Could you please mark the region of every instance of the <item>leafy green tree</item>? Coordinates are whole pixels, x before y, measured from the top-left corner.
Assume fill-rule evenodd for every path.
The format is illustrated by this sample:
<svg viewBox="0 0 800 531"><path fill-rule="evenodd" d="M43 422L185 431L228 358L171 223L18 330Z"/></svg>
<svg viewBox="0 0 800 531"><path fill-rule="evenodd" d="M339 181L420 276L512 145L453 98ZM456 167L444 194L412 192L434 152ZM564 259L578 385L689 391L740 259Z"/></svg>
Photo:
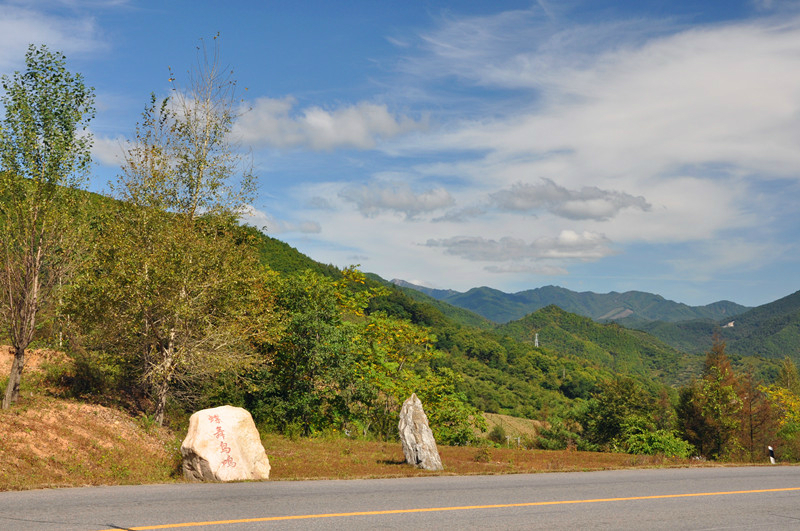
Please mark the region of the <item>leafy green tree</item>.
<svg viewBox="0 0 800 531"><path fill-rule="evenodd" d="M430 425L436 439L440 444L457 445L466 445L476 441L476 431L485 432L487 428L485 419L479 410L469 403L464 393L458 391L458 387L464 379L446 366L423 372L419 395L425 406Z"/></svg>
<svg viewBox="0 0 800 531"><path fill-rule="evenodd" d="M87 329L93 329L97 348L112 348L121 353L137 367L137 378L154 402L154 419L162 424L167 400L172 393L192 389L197 383L223 370L252 368L258 360L245 340L251 335L245 313L258 274L253 246L242 240L236 221L251 199L254 184L248 165L243 163L230 136L234 120L234 84L218 63L217 51L210 61L202 46L197 67L191 73L188 91L174 90L172 97L159 100L153 95L137 127L136 136L127 151L120 178L114 189L123 205L100 223L93 266L76 292L79 301L73 307Z"/></svg>
<svg viewBox="0 0 800 531"><path fill-rule="evenodd" d="M790 357L786 357L781 364L777 380L776 380L775 384L797 395L800 395L800 374L797 367Z"/></svg>
<svg viewBox="0 0 800 531"><path fill-rule="evenodd" d="M643 429L640 427L630 427L626 432L623 442L626 453L650 455L661 455L669 457L688 458L695 454L696 450L691 444L679 437L673 432L669 430L658 429L654 430Z"/></svg>
<svg viewBox="0 0 800 531"><path fill-rule="evenodd" d="M36 332L38 315L43 306L52 302L54 291L62 281L72 259L78 241L76 208L79 202L73 190L84 182L90 163L91 137L83 131L94 114L93 89L86 86L81 75L70 73L66 68L64 56L42 47L30 46L26 55L26 71L2 77L4 114L0 128L0 248L3 260L0 282L2 293L1 314L8 327L9 338L14 348L14 358L2 405L4 410L17 400L26 351Z"/></svg>
<svg viewBox="0 0 800 531"><path fill-rule="evenodd" d="M770 406L768 398L763 389L756 381L751 373L745 373L738 379L737 388L737 393L741 402L742 406L739 412L739 430L736 436L741 448L741 455L736 457L754 462L763 460L765 456L765 449L774 442L777 429L777 418Z"/></svg>
<svg viewBox="0 0 800 531"><path fill-rule="evenodd" d="M283 432L307 434L333 429L387 438L396 437L399 408L404 400L415 391L425 405L434 433L442 443L464 444L473 438L472 421L480 422L478 413L455 388L460 382L458 376L447 367L431 367L432 361L438 354L433 348L435 338L425 329L407 320L389 316L380 311L365 312L374 298L383 296L384 289L367 287L364 275L352 269L345 269L338 281L310 271L297 275L285 275L274 278L276 308L284 315L285 331L277 340L260 343L259 350L268 361L264 369L252 375L250 388L244 401L259 422L268 424Z"/></svg>
<svg viewBox="0 0 800 531"><path fill-rule="evenodd" d="M774 384L767 386L762 386L758 389L763 392L777 420L777 428L774 446L778 446L778 457L785 459L800 460L800 381L797 368L793 361L787 357L782 364L778 379Z"/></svg>
<svg viewBox="0 0 800 531"><path fill-rule="evenodd" d="M684 438L696 448L700 456L707 456L712 445L711 438L711 430L707 427L707 420L704 416L699 384L695 382L691 385L680 389L678 403L676 411L678 430Z"/></svg>
<svg viewBox="0 0 800 531"><path fill-rule="evenodd" d="M625 436L626 426L631 424L651 426L654 407L652 398L641 385L631 378L618 377L600 383L597 390L588 402L580 420L584 430L584 437L592 443L602 446L612 446Z"/></svg>
<svg viewBox="0 0 800 531"><path fill-rule="evenodd" d="M259 422L266 423L283 432L298 432L306 435L334 427L342 427L351 420L351 412L369 391L365 382L357 376L355 364L356 358L353 342L358 325L353 321L362 303L355 301L348 292L345 281L336 281L313 272L307 271L298 275L284 275L273 277L276 309L283 315L284 332L278 337L257 343L259 351L268 364L261 370L251 375L251 384L245 403Z"/></svg>
<svg viewBox="0 0 800 531"><path fill-rule="evenodd" d="M714 459L723 459L735 453L740 445L737 435L741 425L740 415L743 407L742 401L738 393L738 381L725 352L725 343L715 336L711 350L707 353L702 378L681 392L679 404L677 411L680 430L690 443L694 445L703 456Z"/></svg>

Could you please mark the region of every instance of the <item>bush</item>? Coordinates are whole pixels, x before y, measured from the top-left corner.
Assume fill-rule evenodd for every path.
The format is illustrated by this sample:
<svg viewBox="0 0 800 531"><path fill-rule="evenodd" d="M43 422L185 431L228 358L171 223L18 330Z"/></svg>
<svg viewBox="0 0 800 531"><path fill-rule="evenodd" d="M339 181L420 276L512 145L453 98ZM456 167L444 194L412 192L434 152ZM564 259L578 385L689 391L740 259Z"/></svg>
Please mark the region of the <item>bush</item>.
<svg viewBox="0 0 800 531"><path fill-rule="evenodd" d="M491 461L491 453L487 447L481 447L476 453L474 458L475 462L482 463L487 463Z"/></svg>
<svg viewBox="0 0 800 531"><path fill-rule="evenodd" d="M668 457L689 458L697 453L696 448L691 444L677 436L672 431L664 430L657 430L651 431L638 430L628 433L622 444L623 448L629 453L633 454L656 455L663 455Z"/></svg>
<svg viewBox="0 0 800 531"><path fill-rule="evenodd" d="M551 420L549 427L541 429L536 440L537 446L542 449L551 450L558 450L575 449L583 451L597 451L597 446L590 443L582 438L578 431L579 427L573 423L569 423L559 419Z"/></svg>
<svg viewBox="0 0 800 531"><path fill-rule="evenodd" d="M489 440L498 444L505 444L507 440L507 434L505 430L502 425L498 424L493 427L488 435Z"/></svg>

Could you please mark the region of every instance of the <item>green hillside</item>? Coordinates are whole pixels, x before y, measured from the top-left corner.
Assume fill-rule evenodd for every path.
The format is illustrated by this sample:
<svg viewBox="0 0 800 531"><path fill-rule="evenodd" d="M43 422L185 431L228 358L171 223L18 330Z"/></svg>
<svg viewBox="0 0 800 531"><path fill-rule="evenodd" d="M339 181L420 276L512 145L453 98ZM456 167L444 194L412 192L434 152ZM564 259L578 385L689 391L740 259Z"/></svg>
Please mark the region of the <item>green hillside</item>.
<svg viewBox="0 0 800 531"><path fill-rule="evenodd" d="M639 324L638 328L681 350L697 354L707 351L711 344L714 331L718 332L727 345L727 351L734 357L742 358L751 357L759 357L767 359L781 359L788 356L796 362L800 361L800 291L778 300L752 309L730 319L718 320L697 320L672 323L658 322Z"/></svg>
<svg viewBox="0 0 800 531"><path fill-rule="evenodd" d="M689 356L641 331L630 330L616 324L599 324L588 318L567 312L552 304L519 320L499 327L500 332L520 341L533 342L537 333L541 346L563 354L586 360L595 365L618 373L639 376L660 381L667 384L685 383L699 370L699 358Z"/></svg>
<svg viewBox="0 0 800 531"><path fill-rule="evenodd" d="M781 359L788 356L796 362L800 362L800 291L768 304L760 306L736 317L732 327L721 328L721 336L727 342L730 352L741 355L762 356L766 358L776 358Z"/></svg>
<svg viewBox="0 0 800 531"><path fill-rule="evenodd" d="M653 336L675 348L691 354L702 354L711 348L714 331L719 329L719 324L711 320L689 320L691 321L675 322L654 321L636 324L634 327Z"/></svg>
<svg viewBox="0 0 800 531"><path fill-rule="evenodd" d="M488 288L477 288L465 294L433 289L429 294L416 289L396 285L370 273L367 284L387 288L389 292L370 301L368 312L380 312L426 327L436 338L435 346L444 354L435 360L435 366L452 369L459 377L458 389L480 410L538 418L554 408L567 407L574 398L589 398L600 381L618 374L634 376L649 387L683 384L698 374L701 359L683 352L700 352L707 348L715 324L712 320L673 323L651 322L653 333L674 334L669 339L674 348L642 331L627 329L615 323L600 324L576 313L583 312L606 318L621 318L620 307L636 308L637 315L652 317L670 306L674 311L672 317L696 314L696 310L641 292L602 295L576 292L551 286L510 295ZM319 263L284 242L266 235L253 227L241 227L241 238L250 242L256 250L261 262L283 275L294 276L306 271L334 279L341 279L343 273L336 267ZM552 301L556 301L521 319L499 326L470 310L451 304L452 300L476 306L490 301L490 307L508 318L514 313ZM759 321L765 316L773 318L781 340L791 341L791 327L779 327L785 311L795 306L788 300L767 310L748 312L740 322L744 324ZM113 209L113 202L101 196L92 196L93 203ZM728 313L740 307L721 304L710 313ZM541 348L534 347L533 338L538 332Z"/></svg>
<svg viewBox="0 0 800 531"><path fill-rule="evenodd" d="M493 329L496 325L484 317L469 310L444 302L417 290L390 283L375 275L368 275L373 279L394 290L401 292L406 296L422 304L430 306L436 309L453 322L463 326L474 327L486 330Z"/></svg>
<svg viewBox="0 0 800 531"><path fill-rule="evenodd" d="M332 265L325 265L315 261L284 242L267 235L258 229L250 226L244 226L241 230L251 238L257 250L260 262L275 271L282 273L294 273L309 270L330 277L337 277L341 275L339 269Z"/></svg>

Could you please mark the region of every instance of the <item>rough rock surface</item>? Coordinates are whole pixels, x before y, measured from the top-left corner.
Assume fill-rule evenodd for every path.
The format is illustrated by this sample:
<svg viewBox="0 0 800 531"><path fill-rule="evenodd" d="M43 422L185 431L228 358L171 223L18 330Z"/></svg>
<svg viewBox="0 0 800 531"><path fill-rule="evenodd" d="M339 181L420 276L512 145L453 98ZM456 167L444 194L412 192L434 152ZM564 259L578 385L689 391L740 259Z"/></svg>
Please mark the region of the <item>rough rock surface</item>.
<svg viewBox="0 0 800 531"><path fill-rule="evenodd" d="M406 462L419 468L433 471L444 470L438 451L436 443L421 402L415 393L404 402L400 414L399 433Z"/></svg>
<svg viewBox="0 0 800 531"><path fill-rule="evenodd" d="M220 407L198 411L191 416L187 435L181 446L181 452L183 456L183 471L185 479L199 481L224 481L268 479L271 468L258 432L249 412L241 408L226 405Z"/></svg>

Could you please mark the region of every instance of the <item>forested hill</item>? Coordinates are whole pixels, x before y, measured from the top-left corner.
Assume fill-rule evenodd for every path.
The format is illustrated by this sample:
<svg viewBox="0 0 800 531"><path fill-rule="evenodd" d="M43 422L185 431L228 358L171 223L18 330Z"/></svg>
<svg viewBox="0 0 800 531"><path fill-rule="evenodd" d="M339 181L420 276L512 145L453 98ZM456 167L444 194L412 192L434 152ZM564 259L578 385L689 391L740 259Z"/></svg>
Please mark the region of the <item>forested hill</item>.
<svg viewBox="0 0 800 531"><path fill-rule="evenodd" d="M393 284L373 274L367 274L369 281L388 288L387 294L372 301L369 312L379 311L428 327L437 338L436 346L446 355L436 362L457 372L463 380L461 389L473 405L484 411L509 413L521 416L533 416L547 404L552 408L572 398L588 398L597 383L617 373L635 377L649 386L673 385L690 380L699 365L698 357L686 357L643 332L627 330L615 324L601 325L588 319L550 306L517 322L499 326L474 313L436 299L425 293ZM323 266L284 243L259 233L255 234L264 263L288 275L307 269L336 276L341 272L332 266ZM542 347L537 349L533 343L533 329L540 332Z"/></svg>
<svg viewBox="0 0 800 531"><path fill-rule="evenodd" d="M256 228L249 226L245 226L242 231L252 239L254 246L257 250L260 262L275 271L282 273L295 273L308 270L330 277L341 277L341 271L333 265L327 265L317 262L286 243L265 234Z"/></svg>
<svg viewBox="0 0 800 531"><path fill-rule="evenodd" d="M721 301L703 306L690 306L672 301L655 294L637 291L601 294L590 292L576 292L556 286L547 286L511 294L487 287L474 288L465 293L448 290L436 290L422 287L398 280L392 280L396 284L417 290L437 299L474 312L494 322L503 323L515 320L549 305L555 305L563 310L600 321L617 321L629 326L639 323L654 321L676 322L697 319L708 319L716 321L741 314L750 308L728 301Z"/></svg>
<svg viewBox="0 0 800 531"><path fill-rule="evenodd" d="M752 309L733 318L719 321L692 321L675 323L655 322L642 325L641 329L687 352L700 353L710 348L712 334L716 330L725 342L729 353L736 356L760 356L765 358L780 359L788 356L796 362L800 361L800 291L773 302Z"/></svg>
<svg viewBox="0 0 800 531"><path fill-rule="evenodd" d="M729 345L731 352L742 354L755 355L771 358L782 358L789 355L796 362L800 362L800 291L768 304L753 309L736 317L731 326L722 328L722 337Z"/></svg>
<svg viewBox="0 0 800 531"><path fill-rule="evenodd" d="M657 295L635 291L609 294L579 293L551 286L511 295L488 288L476 288L466 293L422 288L397 280L389 282L374 274L368 274L370 281L394 288L397 292L381 302L381 309L391 314L429 325L435 322L437 327L460 326L490 331L521 341L533 342L533 334L539 333L542 346L553 352L584 360L588 365L623 374L630 374L671 384L684 383L698 372L700 356L710 349L715 331L726 341L730 354L737 358L760 357L778 359L788 356L800 362L800 292L753 309L725 301L699 307L692 307L667 300ZM337 279L342 273L337 267L319 263L285 243L247 226L244 231L253 239L263 263L276 271L289 274L308 270ZM473 303L487 301L499 311L510 312L508 302L517 297L514 312L522 311L526 304L543 304L547 299L556 301L503 325L498 325L476 312L453 303L466 300L471 293ZM608 316L622 306L635 310ZM602 325L602 319L610 319L612 323ZM664 320L653 320L660 315L665 315ZM633 316L645 316L638 322ZM681 321L680 316L691 316Z"/></svg>
<svg viewBox="0 0 800 531"><path fill-rule="evenodd" d="M500 326L497 331L519 341L533 343L538 333L539 346L558 352L563 352L588 361L596 366L606 368L616 373L645 376L671 385L688 382L699 370L699 358L687 355L641 331L627 329L616 324L599 324L588 318L567 312L553 304L523 318Z"/></svg>

